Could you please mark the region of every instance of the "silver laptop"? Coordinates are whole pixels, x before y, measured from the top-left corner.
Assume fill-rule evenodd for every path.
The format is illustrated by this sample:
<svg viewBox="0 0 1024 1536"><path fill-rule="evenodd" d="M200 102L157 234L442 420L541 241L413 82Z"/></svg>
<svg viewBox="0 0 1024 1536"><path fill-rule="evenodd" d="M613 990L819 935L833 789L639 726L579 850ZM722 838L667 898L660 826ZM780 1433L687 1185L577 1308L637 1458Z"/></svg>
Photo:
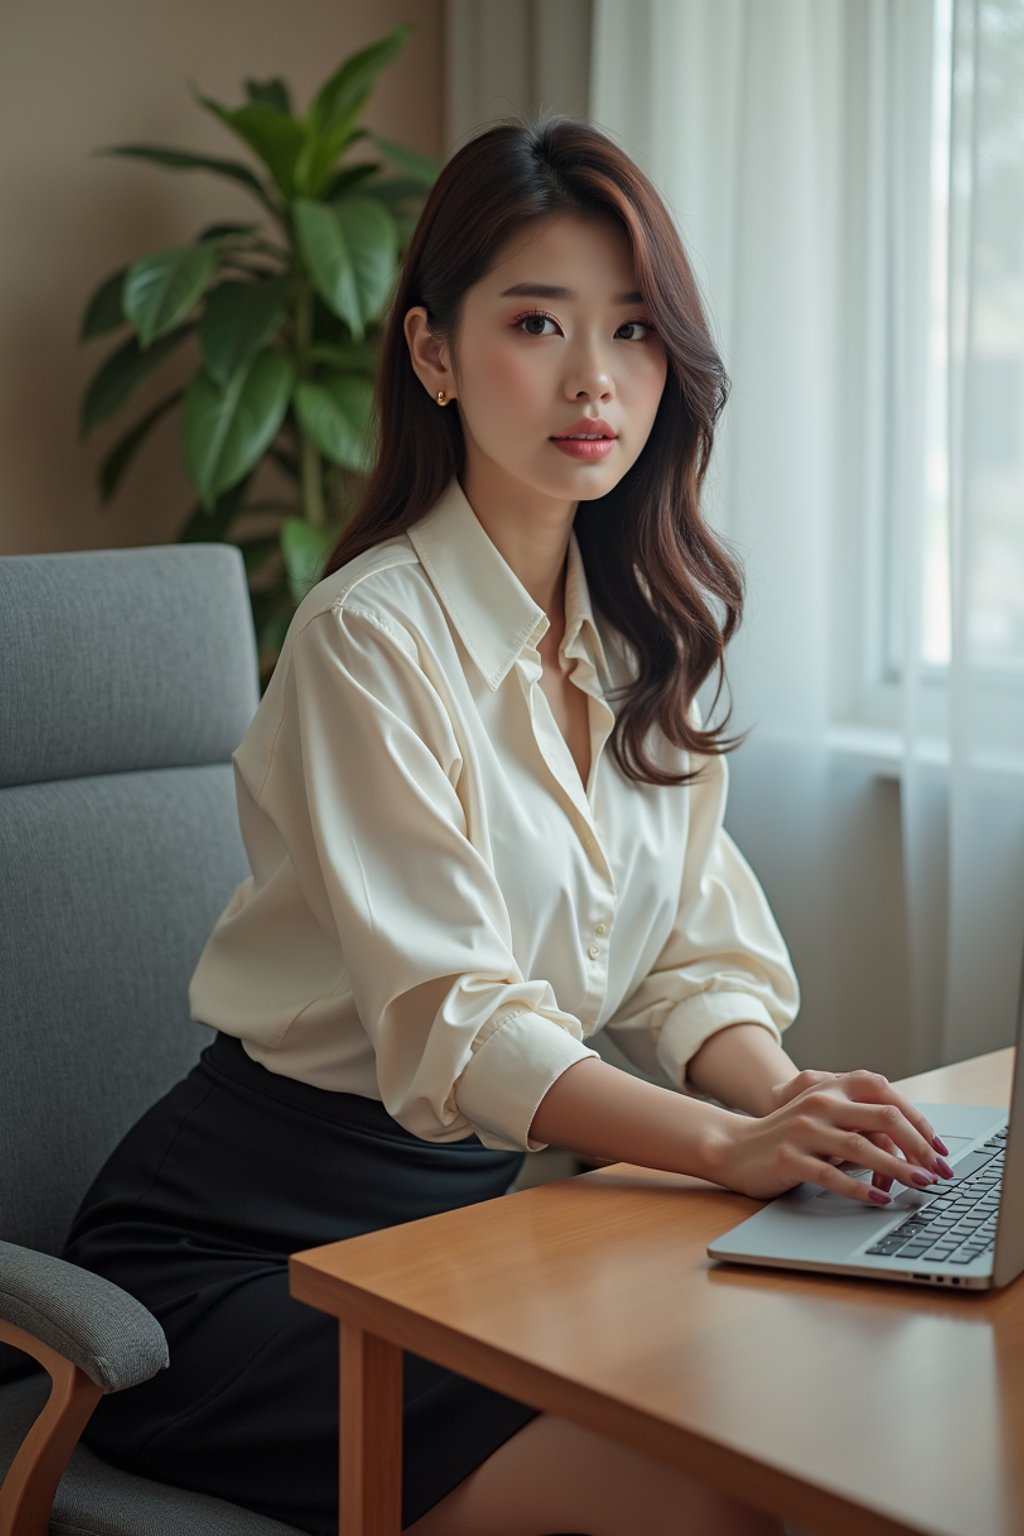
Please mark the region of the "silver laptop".
<svg viewBox="0 0 1024 1536"><path fill-rule="evenodd" d="M997 1108L913 1101L948 1147L954 1179L940 1179L930 1190L918 1191L893 1182L889 1207L875 1207L805 1182L774 1199L707 1247L711 1258L755 1265L860 1275L878 1279L979 1290L1003 1286L1024 1270L1024 1070L1020 1067L1024 1037L1024 972L1022 968L1010 1113ZM843 1164L843 1172L870 1182L872 1171Z"/></svg>

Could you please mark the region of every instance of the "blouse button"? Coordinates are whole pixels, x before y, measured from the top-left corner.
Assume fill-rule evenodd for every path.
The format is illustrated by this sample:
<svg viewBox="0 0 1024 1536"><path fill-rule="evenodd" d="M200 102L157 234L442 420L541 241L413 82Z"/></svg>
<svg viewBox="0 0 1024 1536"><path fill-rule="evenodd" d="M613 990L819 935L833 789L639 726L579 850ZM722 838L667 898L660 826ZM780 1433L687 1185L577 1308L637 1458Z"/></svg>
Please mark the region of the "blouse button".
<svg viewBox="0 0 1024 1536"><path fill-rule="evenodd" d="M595 959L599 958L601 952L599 946L595 945L590 945L588 951L590 958Z"/></svg>
<svg viewBox="0 0 1024 1536"><path fill-rule="evenodd" d="M598 922L595 926L595 932L599 935L604 935L607 931L607 925L603 922Z"/></svg>

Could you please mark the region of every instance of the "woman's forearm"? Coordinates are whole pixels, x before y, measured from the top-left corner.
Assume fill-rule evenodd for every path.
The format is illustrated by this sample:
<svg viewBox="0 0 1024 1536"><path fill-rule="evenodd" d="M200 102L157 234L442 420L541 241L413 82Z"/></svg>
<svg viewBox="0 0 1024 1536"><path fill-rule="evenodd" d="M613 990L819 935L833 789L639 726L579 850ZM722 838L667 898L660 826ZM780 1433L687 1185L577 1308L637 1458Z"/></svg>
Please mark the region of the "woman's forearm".
<svg viewBox="0 0 1024 1536"><path fill-rule="evenodd" d="M800 1070L763 1025L751 1021L724 1026L709 1037L687 1064L686 1079L690 1087L759 1117L769 1113L774 1106L769 1096L772 1087L790 1079Z"/></svg>
<svg viewBox="0 0 1024 1536"><path fill-rule="evenodd" d="M530 1138L590 1157L625 1162L713 1179L713 1154L734 1116L728 1111L650 1083L594 1057L576 1062L557 1078L539 1104L530 1127Z"/></svg>

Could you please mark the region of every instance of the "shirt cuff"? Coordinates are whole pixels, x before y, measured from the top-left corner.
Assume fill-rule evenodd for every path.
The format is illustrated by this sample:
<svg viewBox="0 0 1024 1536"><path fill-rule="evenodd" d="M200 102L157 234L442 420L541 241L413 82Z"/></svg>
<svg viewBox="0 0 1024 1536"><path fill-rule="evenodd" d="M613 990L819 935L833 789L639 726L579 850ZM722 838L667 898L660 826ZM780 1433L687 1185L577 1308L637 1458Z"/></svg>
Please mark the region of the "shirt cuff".
<svg viewBox="0 0 1024 1536"><path fill-rule="evenodd" d="M507 1015L476 1050L455 1085L454 1094L459 1111L469 1120L482 1144L491 1149L539 1151L549 1144L531 1139L528 1131L539 1104L554 1081L576 1061L600 1055L561 1027L532 1010Z"/></svg>
<svg viewBox="0 0 1024 1536"><path fill-rule="evenodd" d="M744 1022L760 1023L769 1029L777 1043L782 1044L781 1032L762 1002L748 994L737 992L713 992L700 994L676 1005L668 1015L658 1037L657 1048L658 1062L675 1086L681 1086L684 1081L686 1066L707 1038L727 1025Z"/></svg>

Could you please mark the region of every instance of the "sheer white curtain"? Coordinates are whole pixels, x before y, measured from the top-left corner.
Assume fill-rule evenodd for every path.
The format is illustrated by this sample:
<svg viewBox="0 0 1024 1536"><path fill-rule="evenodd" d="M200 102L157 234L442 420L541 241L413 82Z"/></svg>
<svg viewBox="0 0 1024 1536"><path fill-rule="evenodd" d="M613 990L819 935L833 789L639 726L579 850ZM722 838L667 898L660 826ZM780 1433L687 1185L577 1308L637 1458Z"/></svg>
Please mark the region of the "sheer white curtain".
<svg viewBox="0 0 1024 1536"><path fill-rule="evenodd" d="M1024 10L1018 0L941 0L936 9L936 141L949 144L936 205L925 488L922 507L910 531L904 644L915 665L907 667L904 763L905 837L910 867L922 889L928 879L924 849L937 841L945 853L945 900L933 923L920 902L915 987L941 1025L944 1060L962 1056L970 1040L990 1049L1007 1042L1004 1020L1014 1010L1024 912L1024 104ZM942 550L946 611L936 611L926 572ZM935 711L936 663L945 675L945 708ZM945 965L933 976L926 958L945 949ZM929 736L940 744L940 769L929 763Z"/></svg>
<svg viewBox="0 0 1024 1536"><path fill-rule="evenodd" d="M445 0L445 138L449 154L486 122L516 111L555 110L586 119L591 26L591 0Z"/></svg>
<svg viewBox="0 0 1024 1536"><path fill-rule="evenodd" d="M900 977L869 953L854 960L860 1014L876 1000L904 1036L895 1063L908 1071L1008 1044L1013 1035L1024 923L1024 77L1024 8L1015 0L614 0L594 0L589 116L642 164L671 206L703 290L732 385L707 486L710 518L742 555L748 582L747 618L730 654L734 721L782 753L789 794L806 824L826 828L836 808L837 763L865 741L899 788L899 850L879 851L880 897L896 913ZM832 868L805 877L806 954L819 900L843 873Z"/></svg>

